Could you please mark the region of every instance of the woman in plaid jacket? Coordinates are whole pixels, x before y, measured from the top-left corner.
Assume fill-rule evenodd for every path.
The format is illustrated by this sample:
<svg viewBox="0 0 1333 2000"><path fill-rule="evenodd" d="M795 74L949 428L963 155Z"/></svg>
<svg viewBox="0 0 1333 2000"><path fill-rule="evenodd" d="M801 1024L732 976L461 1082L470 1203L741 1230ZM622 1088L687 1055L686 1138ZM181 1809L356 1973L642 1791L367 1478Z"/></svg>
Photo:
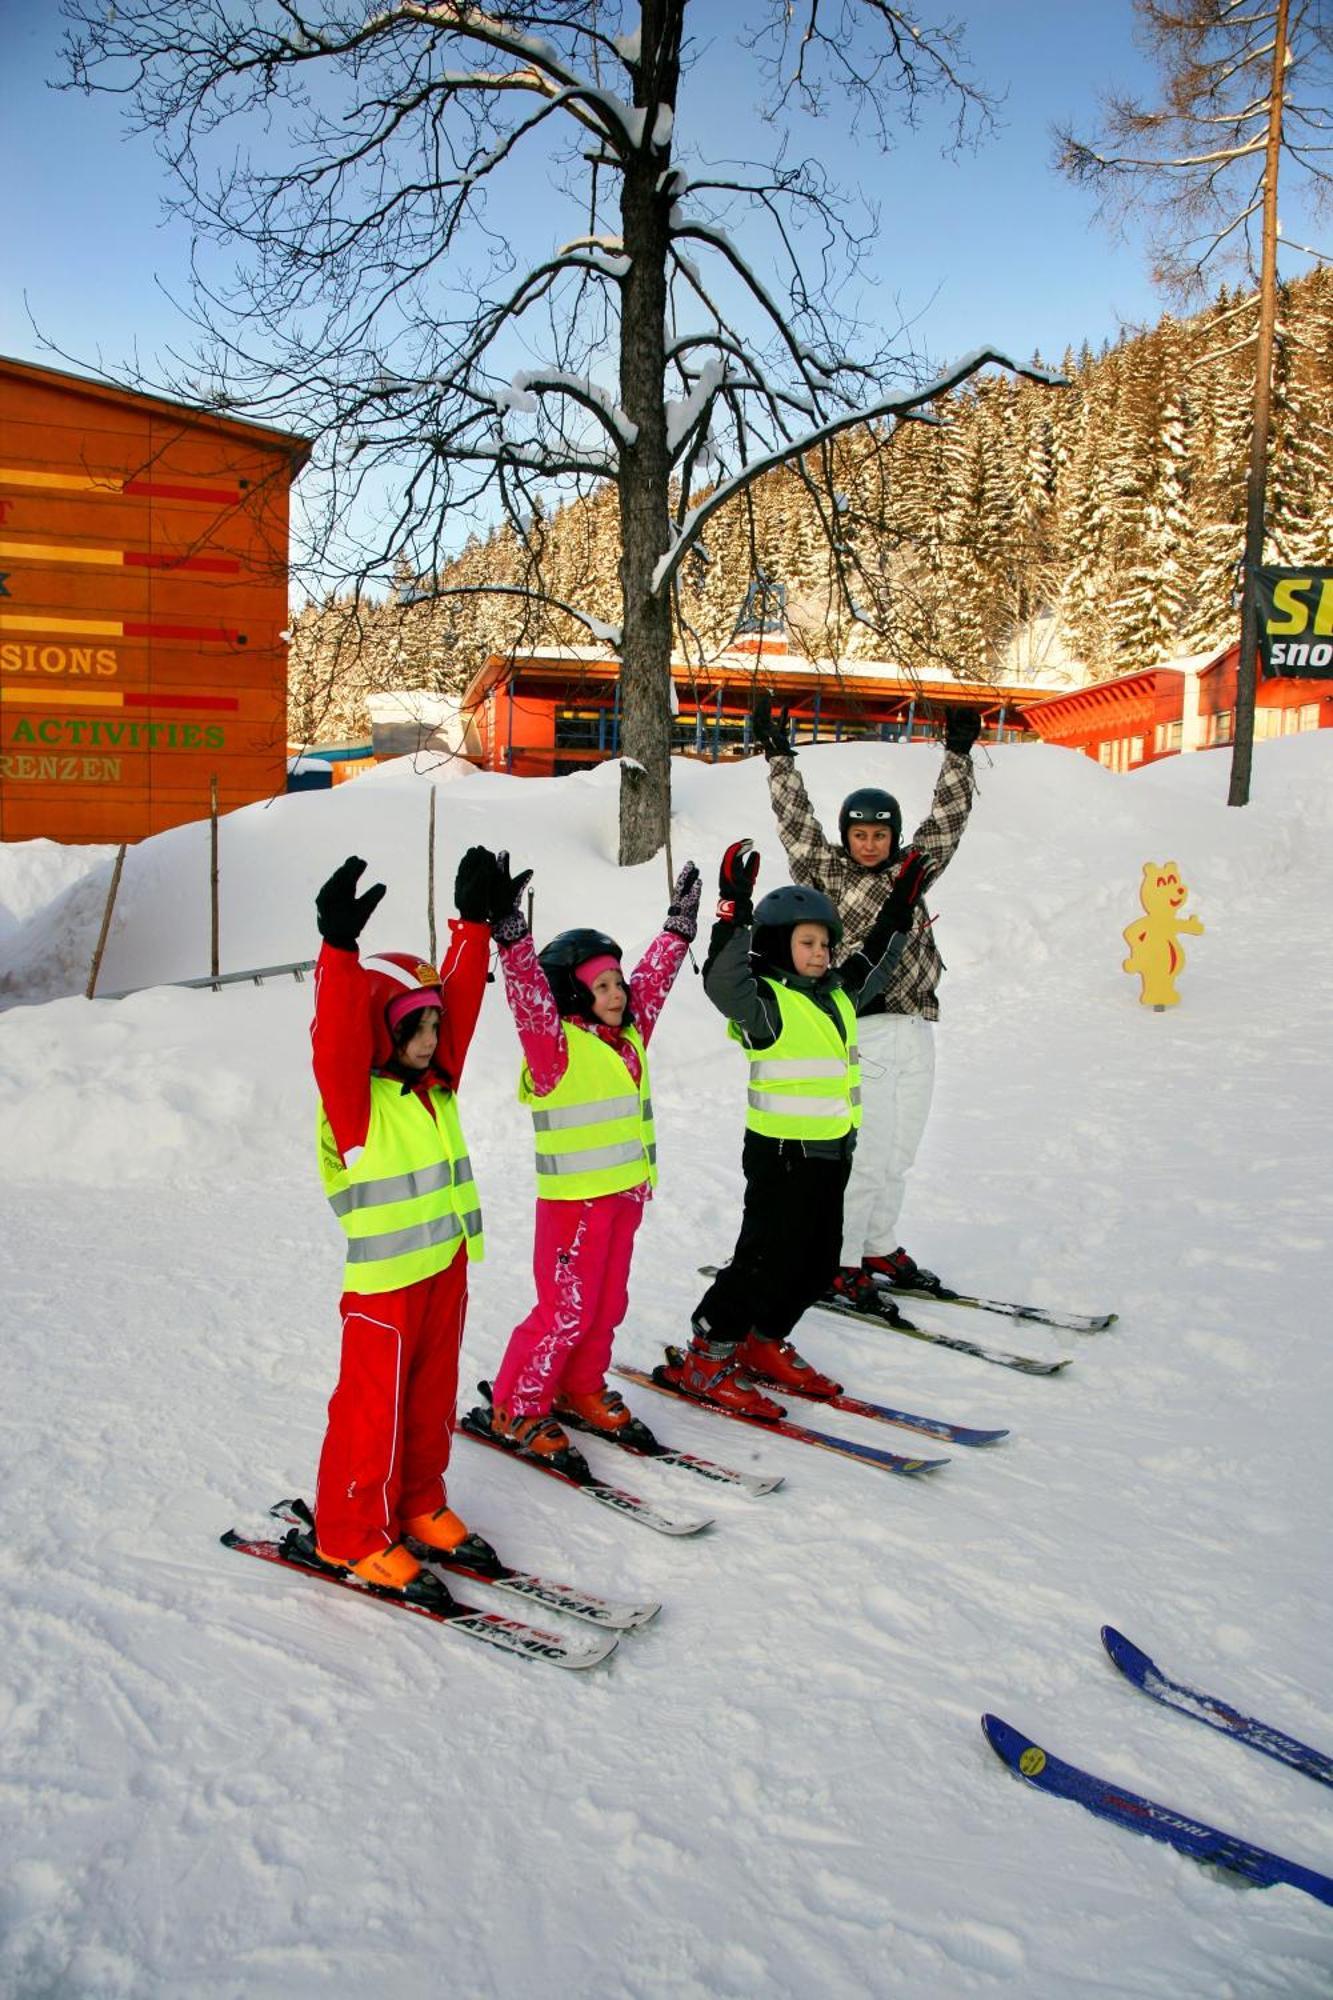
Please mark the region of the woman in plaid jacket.
<svg viewBox="0 0 1333 2000"><path fill-rule="evenodd" d="M924 1133L934 1087L933 1023L938 1017L937 985L944 966L933 939L933 920L919 899L901 956L881 999L859 1025L862 1060L862 1128L845 1197L842 1266L832 1289L859 1307L882 1303L875 1279L908 1288L937 1286L935 1275L922 1270L896 1240L908 1174ZM909 855L921 856L932 884L955 853L970 813L976 783L970 753L979 731L979 712L959 705L947 710L944 758L930 810L904 849L898 802L877 787L856 790L842 803L837 843L826 838L797 767L783 717L774 718L768 694L759 695L752 716L753 731L768 760L770 797L793 881L820 890L833 901L844 931L841 963L861 952Z"/></svg>

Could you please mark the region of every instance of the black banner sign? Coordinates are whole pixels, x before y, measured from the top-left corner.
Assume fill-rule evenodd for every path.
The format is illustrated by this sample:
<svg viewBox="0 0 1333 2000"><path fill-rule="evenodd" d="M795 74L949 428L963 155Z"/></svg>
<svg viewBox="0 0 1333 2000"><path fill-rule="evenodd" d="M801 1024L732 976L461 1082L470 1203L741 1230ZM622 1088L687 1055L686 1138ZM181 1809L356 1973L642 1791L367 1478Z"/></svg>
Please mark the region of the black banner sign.
<svg viewBox="0 0 1333 2000"><path fill-rule="evenodd" d="M1257 572L1259 647L1264 677L1333 678L1333 569L1263 567Z"/></svg>

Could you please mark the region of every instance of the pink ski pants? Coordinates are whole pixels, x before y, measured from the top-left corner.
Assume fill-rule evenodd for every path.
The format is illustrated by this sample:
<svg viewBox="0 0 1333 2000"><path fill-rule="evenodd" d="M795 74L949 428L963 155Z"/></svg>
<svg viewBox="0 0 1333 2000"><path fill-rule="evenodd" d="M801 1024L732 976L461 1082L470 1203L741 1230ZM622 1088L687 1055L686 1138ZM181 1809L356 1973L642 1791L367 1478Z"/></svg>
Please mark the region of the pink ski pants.
<svg viewBox="0 0 1333 2000"><path fill-rule="evenodd" d="M549 1414L558 1394L593 1394L604 1385L614 1334L627 1311L629 1274L635 1236L644 1210L643 1188L577 1201L537 1201L533 1265L537 1296L533 1310L515 1327L493 1387L495 1405L522 1417Z"/></svg>

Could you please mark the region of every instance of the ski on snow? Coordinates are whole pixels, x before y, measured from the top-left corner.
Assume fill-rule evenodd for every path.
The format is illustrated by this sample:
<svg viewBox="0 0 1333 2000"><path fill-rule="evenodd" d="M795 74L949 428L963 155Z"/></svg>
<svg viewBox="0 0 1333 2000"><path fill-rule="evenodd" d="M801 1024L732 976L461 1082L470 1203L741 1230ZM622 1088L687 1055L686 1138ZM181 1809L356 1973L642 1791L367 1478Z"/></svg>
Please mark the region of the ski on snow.
<svg viewBox="0 0 1333 2000"><path fill-rule="evenodd" d="M893 1319L885 1312L863 1311L828 1298L823 1298L815 1302L813 1310L906 1335L912 1339L933 1344L1030 1375L1047 1376L1058 1374L1070 1365L1070 1357L1051 1361L1024 1356L987 1346L933 1329L920 1327L905 1319Z"/></svg>
<svg viewBox="0 0 1333 2000"><path fill-rule="evenodd" d="M539 1459L499 1440L491 1431L485 1410L476 1408L459 1419L458 1431L478 1442L567 1485L598 1504L637 1521L657 1532L675 1536L696 1535L712 1525L711 1517L669 1515L639 1496L597 1478L580 1454L573 1451L559 1463ZM479 1387L489 1404L489 1386L481 1383Z"/></svg>
<svg viewBox="0 0 1333 2000"><path fill-rule="evenodd" d="M619 1602L512 1568L494 1555L487 1561L471 1554L465 1544L462 1552L448 1552L413 1543L413 1550L428 1567L460 1575L592 1624L619 1631L636 1630L650 1622L662 1608L655 1602ZM303 1498L279 1501L269 1511L273 1518L314 1533L314 1517Z"/></svg>
<svg viewBox="0 0 1333 2000"><path fill-rule="evenodd" d="M710 1483L738 1488L754 1496L764 1496L780 1488L784 1482L784 1475L751 1473L720 1464L706 1458L666 1446L646 1431L646 1426L636 1425L639 1437L627 1437L624 1432L609 1432L581 1422L562 1410L558 1419L564 1427L595 1437L633 1456L688 1472Z"/></svg>
<svg viewBox="0 0 1333 2000"><path fill-rule="evenodd" d="M380 1589L345 1571L337 1570L322 1562L315 1553L312 1537L304 1530L292 1528L281 1538L245 1537L230 1529L220 1538L224 1546L338 1588L348 1590L387 1609L444 1624L451 1632L514 1656L543 1660L558 1667L578 1671L597 1665L615 1650L620 1636L612 1631L574 1643L562 1637L491 1611L485 1611L454 1598L437 1575L427 1573L427 1588L414 1597Z"/></svg>
<svg viewBox="0 0 1333 2000"><path fill-rule="evenodd" d="M1326 1785L1333 1785L1333 1758L1267 1724L1238 1711L1220 1699L1165 1677L1150 1657L1109 1624L1101 1629L1102 1642L1112 1662L1129 1681L1160 1703L1201 1722Z"/></svg>
<svg viewBox="0 0 1333 2000"><path fill-rule="evenodd" d="M830 1397L807 1396L787 1384L770 1384L761 1381L761 1387L773 1389L778 1396L796 1396L825 1408L924 1434L940 1440L971 1447L983 1447L999 1442L1010 1435L1008 1429L979 1429L944 1420L935 1419L898 1410L842 1392Z"/></svg>
<svg viewBox="0 0 1333 2000"><path fill-rule="evenodd" d="M995 1364L1033 1375L1055 1375L1070 1365L1069 1358L1049 1361L1013 1354L932 1329L922 1328L901 1316L893 1317L886 1311L863 1311L826 1298L817 1301L812 1309L881 1329L902 1333L910 1338L937 1345ZM707 1265L700 1267L700 1275L715 1277L720 1267Z"/></svg>
<svg viewBox="0 0 1333 2000"><path fill-rule="evenodd" d="M725 1409L693 1395L666 1379L660 1367L650 1372L614 1363L613 1371L623 1378L731 1420L749 1424L764 1431L823 1449L832 1453L896 1473L914 1476L934 1471L948 1463L946 1458L932 1459L910 1458L784 1419L768 1420ZM676 1366L677 1350L667 1349L668 1356Z"/></svg>
<svg viewBox="0 0 1333 2000"><path fill-rule="evenodd" d="M876 1285L891 1298L904 1297L925 1302L934 1302L976 1309L1065 1330L1089 1334L1105 1330L1115 1323L1118 1316L1113 1312L1089 1315L965 1294L942 1285L938 1287L900 1287L881 1277L875 1277Z"/></svg>
<svg viewBox="0 0 1333 2000"><path fill-rule="evenodd" d="M1298 1888L1326 1904L1333 1905L1333 1879L1157 1802L1140 1796L1056 1757L992 1713L981 1717L982 1728L993 1750L1011 1770L1038 1789L1078 1803L1096 1816L1154 1838L1199 1861L1237 1875L1253 1885L1265 1887L1280 1883Z"/></svg>

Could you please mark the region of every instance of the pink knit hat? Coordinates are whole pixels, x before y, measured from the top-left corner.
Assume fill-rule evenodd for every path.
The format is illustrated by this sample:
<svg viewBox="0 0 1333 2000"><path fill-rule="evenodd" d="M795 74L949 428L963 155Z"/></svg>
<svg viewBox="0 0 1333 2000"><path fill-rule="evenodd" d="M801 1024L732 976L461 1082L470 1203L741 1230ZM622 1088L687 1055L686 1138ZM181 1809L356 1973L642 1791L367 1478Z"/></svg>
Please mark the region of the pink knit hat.
<svg viewBox="0 0 1333 2000"><path fill-rule="evenodd" d="M591 990L597 978L607 970L620 971L620 961L608 953L589 958L574 968L575 977Z"/></svg>

